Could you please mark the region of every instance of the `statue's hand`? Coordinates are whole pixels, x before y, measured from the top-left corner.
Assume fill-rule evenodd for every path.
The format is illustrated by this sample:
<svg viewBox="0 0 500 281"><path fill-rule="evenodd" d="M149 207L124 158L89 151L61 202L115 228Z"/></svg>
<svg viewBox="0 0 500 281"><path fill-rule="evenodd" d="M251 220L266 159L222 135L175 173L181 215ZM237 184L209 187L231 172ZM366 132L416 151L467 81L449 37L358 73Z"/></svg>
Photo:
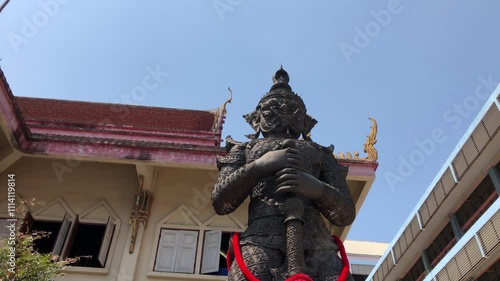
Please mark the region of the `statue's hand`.
<svg viewBox="0 0 500 281"><path fill-rule="evenodd" d="M279 150L271 151L266 153L255 161L256 167L261 171L266 174L273 174L280 170L290 167L300 167L302 164L302 158L297 150L293 148L287 148Z"/></svg>
<svg viewBox="0 0 500 281"><path fill-rule="evenodd" d="M307 198L311 199L315 199L319 198L322 194L325 187L324 186L323 182L311 175L303 171L293 168L285 168L276 173L276 182L277 188L276 192L277 194L281 193L292 192Z"/></svg>

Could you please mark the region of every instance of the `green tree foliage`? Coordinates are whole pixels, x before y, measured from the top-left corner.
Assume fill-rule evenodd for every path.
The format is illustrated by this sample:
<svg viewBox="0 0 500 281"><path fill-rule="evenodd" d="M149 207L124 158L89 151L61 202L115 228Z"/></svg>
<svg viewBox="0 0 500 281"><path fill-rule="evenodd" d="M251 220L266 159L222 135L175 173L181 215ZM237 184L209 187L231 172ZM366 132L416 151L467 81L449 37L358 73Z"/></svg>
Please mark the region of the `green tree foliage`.
<svg viewBox="0 0 500 281"><path fill-rule="evenodd" d="M17 232L15 239L15 245L7 242L10 241L6 239L0 242L0 281L8 281L12 280L19 281L47 281L51 280L55 277L63 275L62 269L73 260L59 260L50 253L46 254L41 254L34 250L34 241L48 235L47 233L37 233L25 234ZM15 249L15 266L14 271L12 271L13 267L9 256L14 247Z"/></svg>
<svg viewBox="0 0 500 281"><path fill-rule="evenodd" d="M63 275L63 269L70 264L78 260L78 258L68 259L60 259L51 253L43 254L37 252L34 246L36 240L45 238L50 234L49 232L35 231L30 230L25 224L27 222L19 219L15 225L15 235L14 240L10 237L0 241L0 281L48 281L52 280L56 277ZM25 218L28 211L28 206L41 205L45 204L41 202L35 202L35 198L30 201L22 200L16 209L16 213L19 214L18 218ZM11 259L13 253L15 253L15 259Z"/></svg>

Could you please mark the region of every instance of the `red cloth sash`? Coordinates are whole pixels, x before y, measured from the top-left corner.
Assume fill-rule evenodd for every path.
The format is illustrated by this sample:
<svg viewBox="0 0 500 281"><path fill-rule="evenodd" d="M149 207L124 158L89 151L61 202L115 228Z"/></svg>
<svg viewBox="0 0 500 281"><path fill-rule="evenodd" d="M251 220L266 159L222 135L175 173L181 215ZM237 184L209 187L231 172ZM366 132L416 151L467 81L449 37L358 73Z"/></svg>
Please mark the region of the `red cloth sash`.
<svg viewBox="0 0 500 281"><path fill-rule="evenodd" d="M255 277L246 266L243 259L239 243L239 233L233 233L232 246L235 257L231 256L230 250L228 250L226 257L227 261L227 265L228 271L234 259L235 258L238 265L245 277L250 281L261 281ZM345 248L341 240L337 236L333 235L332 238L339 248L343 266L341 273L339 276L338 281L346 281L348 277L349 271L349 264ZM310 277L303 273L299 273L290 277L285 281L313 281Z"/></svg>

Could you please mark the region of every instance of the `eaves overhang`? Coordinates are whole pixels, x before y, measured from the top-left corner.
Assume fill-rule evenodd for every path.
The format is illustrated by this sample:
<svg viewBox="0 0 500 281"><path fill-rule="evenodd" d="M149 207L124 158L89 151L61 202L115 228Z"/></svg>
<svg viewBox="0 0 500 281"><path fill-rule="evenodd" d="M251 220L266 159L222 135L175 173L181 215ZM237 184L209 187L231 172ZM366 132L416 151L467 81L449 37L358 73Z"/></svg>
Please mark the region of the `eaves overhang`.
<svg viewBox="0 0 500 281"><path fill-rule="evenodd" d="M212 169L215 165L215 156L224 154L224 149L220 147L222 128L225 107L218 112L202 112L206 115L210 115L212 119L204 131L190 129L186 130L163 128L146 128L130 127L125 124L121 126L114 126L106 123L98 124L89 124L51 120L30 117L27 121L25 116L10 88L2 70L0 68L0 124L8 142L8 149L25 156L64 158L77 158L82 160L118 162L128 163L145 161L159 165L172 164L181 164L203 166ZM61 103L66 101L54 100Z"/></svg>
<svg viewBox="0 0 500 281"><path fill-rule="evenodd" d="M477 180L485 176L487 168L499 162L500 136L498 132L500 128L500 84L493 92L454 149L413 210L397 233L387 250L366 280L396 280L407 268L396 265L411 263L420 256L424 244L430 242L428 236L433 234L436 229L442 228L458 203L462 200L471 187L477 185Z"/></svg>

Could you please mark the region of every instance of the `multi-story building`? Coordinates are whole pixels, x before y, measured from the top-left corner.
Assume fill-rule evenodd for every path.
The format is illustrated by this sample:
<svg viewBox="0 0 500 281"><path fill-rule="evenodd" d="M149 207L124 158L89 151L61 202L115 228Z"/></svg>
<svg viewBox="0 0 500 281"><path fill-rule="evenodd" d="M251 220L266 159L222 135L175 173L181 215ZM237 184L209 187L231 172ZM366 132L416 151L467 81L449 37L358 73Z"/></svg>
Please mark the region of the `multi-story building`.
<svg viewBox="0 0 500 281"><path fill-rule="evenodd" d="M499 132L500 122L500 85L490 97L437 175L370 275L367 280L378 281L394 281L398 280L411 281L429 280L444 281L474 280L485 281L500 280L500 203L498 199L500 191L500 136Z"/></svg>
<svg viewBox="0 0 500 281"><path fill-rule="evenodd" d="M226 270L224 253L227 249L230 233L244 231L247 220L247 201L231 215L222 216L216 215L211 205L210 194L217 175L216 156L225 154L221 139L226 103L217 109L208 111L177 109L17 97L13 95L4 75L0 69L0 177L6 184L9 178L15 183L15 192L8 194L4 189L0 193L0 224L4 224L10 216L9 201L35 200L35 205L27 205L28 213L22 217L31 229L51 232L50 236L36 243L38 251L66 257L81 257L77 263L67 268L63 280L224 280ZM375 148L376 123L373 123L372 132L366 145L368 157L360 157L358 153L338 153L340 163L350 166L347 181L358 211L374 181L377 165ZM330 227L342 240L348 235L349 227Z"/></svg>
<svg viewBox="0 0 500 281"><path fill-rule="evenodd" d="M386 250L389 244L387 243L374 242L364 241L346 240L344 243L350 264L351 273L355 281L364 281L377 263Z"/></svg>

